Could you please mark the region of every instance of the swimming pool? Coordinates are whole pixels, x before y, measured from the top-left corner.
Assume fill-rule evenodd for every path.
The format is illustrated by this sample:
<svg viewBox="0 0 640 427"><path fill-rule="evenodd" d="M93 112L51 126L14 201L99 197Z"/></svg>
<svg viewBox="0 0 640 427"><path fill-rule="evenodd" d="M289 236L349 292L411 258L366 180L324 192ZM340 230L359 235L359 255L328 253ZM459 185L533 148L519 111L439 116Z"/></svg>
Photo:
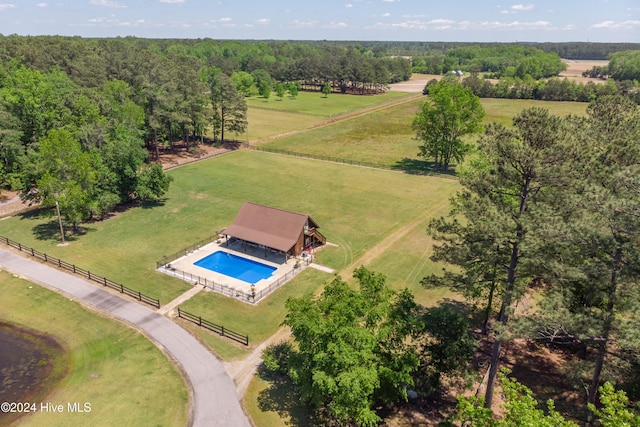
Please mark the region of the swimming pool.
<svg viewBox="0 0 640 427"><path fill-rule="evenodd" d="M276 268L248 259L229 253L222 251L217 251L195 262L194 265L246 282L250 284L254 284L263 279L269 278L276 269Z"/></svg>

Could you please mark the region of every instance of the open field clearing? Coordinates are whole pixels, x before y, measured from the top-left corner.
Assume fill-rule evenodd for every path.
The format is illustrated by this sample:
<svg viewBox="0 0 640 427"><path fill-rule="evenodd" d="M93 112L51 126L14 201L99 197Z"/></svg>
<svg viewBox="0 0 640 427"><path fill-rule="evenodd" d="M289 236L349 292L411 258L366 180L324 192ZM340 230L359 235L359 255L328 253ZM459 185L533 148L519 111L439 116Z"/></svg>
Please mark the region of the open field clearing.
<svg viewBox="0 0 640 427"><path fill-rule="evenodd" d="M596 83L604 83L604 80L595 78L583 77L582 74L583 72L593 68L595 66L605 66L610 62L607 60L573 60L563 59L563 61L567 66L566 70L560 73L560 79L565 77L570 80L582 83L586 83L590 81Z"/></svg>
<svg viewBox="0 0 640 427"><path fill-rule="evenodd" d="M249 108L262 108L270 110L286 112L293 112L325 117L326 118L351 112L362 109L384 104L402 97L407 96L407 94L393 91L378 95L345 95L333 93L326 97L318 92L304 92L300 91L295 99L288 96L281 99L274 96L267 100L261 97L251 97L246 99Z"/></svg>
<svg viewBox="0 0 640 427"><path fill-rule="evenodd" d="M41 401L64 405L64 411L57 413L42 412L22 418L19 422L19 426L37 426L52 425L61 426L90 425L94 426L143 425L183 426L187 424L188 394L186 386L179 372L160 350L153 345L147 338L128 327L100 316L84 308L77 303L39 286L2 272L0 276L0 296L3 308L0 312L1 320L31 328L54 337L68 351L68 372L52 392ZM90 412L74 413L68 411L67 403L81 402L81 409L86 401L90 404ZM5 307L16 307L20 310L9 310Z"/></svg>
<svg viewBox="0 0 640 427"><path fill-rule="evenodd" d="M153 296L159 295L163 304L191 287L183 281L155 272L155 261L165 254L170 254L206 237L230 224L242 203L248 200L258 203L310 214L330 241L338 247L326 247L318 253L318 262L339 271L351 265L382 240L404 226L417 220L424 221L447 212L447 199L458 186L456 181L397 173L243 150L170 171L174 179L166 201L156 206L132 209L104 222L90 224L86 234L75 239L67 247L57 247L56 218L39 216L14 217L0 222L0 233L83 267L93 270ZM203 311L196 313L211 321L249 335L252 345L275 331L284 317L283 297L279 304L275 303L278 293L271 296L258 307L239 307L237 302L215 295L199 294L188 304L199 304ZM278 292L289 293L288 286L300 290L304 286L310 293L332 276L309 270ZM388 251L403 259L412 251L425 252L423 247L397 249L392 245L380 253ZM403 273L383 272L393 278ZM352 271L343 271L343 276L350 277ZM211 302L198 303L201 297ZM306 280L310 284L298 285ZM421 227L416 232L424 234Z"/></svg>
<svg viewBox="0 0 640 427"><path fill-rule="evenodd" d="M330 157L375 164L383 167L409 171L426 167L426 162L417 156L419 142L415 138L415 133L412 128L412 122L415 115L424 99L420 98L415 100L328 125L258 144L263 148L289 151L317 157ZM513 117L524 109L532 107L546 108L553 114L564 116L570 114L585 114L587 104L574 102L555 102L528 100L490 99L480 99L486 113L484 123L498 122L510 126Z"/></svg>
<svg viewBox="0 0 640 427"><path fill-rule="evenodd" d="M261 108L249 107L247 112L248 126L248 131L244 134L239 134L235 137L242 142L252 142L270 138L289 132L301 131L312 125L325 120L324 117L293 112L285 112Z"/></svg>

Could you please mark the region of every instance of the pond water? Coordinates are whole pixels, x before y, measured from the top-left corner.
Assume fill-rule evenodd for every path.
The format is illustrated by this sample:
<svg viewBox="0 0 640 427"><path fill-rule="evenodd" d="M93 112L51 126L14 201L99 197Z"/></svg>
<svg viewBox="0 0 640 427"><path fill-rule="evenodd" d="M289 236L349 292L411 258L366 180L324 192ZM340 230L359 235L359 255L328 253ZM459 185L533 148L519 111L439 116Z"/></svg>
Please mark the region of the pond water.
<svg viewBox="0 0 640 427"><path fill-rule="evenodd" d="M63 374L65 370L55 365L63 360L64 350L53 338L25 328L6 323L0 321L0 402L28 402L43 396ZM0 425L5 425L18 418L19 413L0 413Z"/></svg>

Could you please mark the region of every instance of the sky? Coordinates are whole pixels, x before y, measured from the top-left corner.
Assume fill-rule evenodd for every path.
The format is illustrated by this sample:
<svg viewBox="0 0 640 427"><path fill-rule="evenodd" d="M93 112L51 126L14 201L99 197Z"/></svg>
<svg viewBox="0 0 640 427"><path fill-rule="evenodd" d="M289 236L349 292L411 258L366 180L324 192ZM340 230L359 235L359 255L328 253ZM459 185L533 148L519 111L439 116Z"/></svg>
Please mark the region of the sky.
<svg viewBox="0 0 640 427"><path fill-rule="evenodd" d="M314 1L296 0L27 0L0 0L0 35L55 35L93 37L132 36L146 38L188 38L286 40L371 40L394 41L522 42L640 42L640 0L543 0L521 3L513 2L470 0L321 0Z"/></svg>

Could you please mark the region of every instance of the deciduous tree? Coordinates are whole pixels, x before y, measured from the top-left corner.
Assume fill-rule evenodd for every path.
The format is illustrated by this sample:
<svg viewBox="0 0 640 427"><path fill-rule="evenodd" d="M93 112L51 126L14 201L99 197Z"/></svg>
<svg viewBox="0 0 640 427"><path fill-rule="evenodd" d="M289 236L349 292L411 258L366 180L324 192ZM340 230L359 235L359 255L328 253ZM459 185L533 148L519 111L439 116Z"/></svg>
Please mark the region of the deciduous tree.
<svg viewBox="0 0 640 427"><path fill-rule="evenodd" d="M473 95L472 91L455 80L449 79L443 79L438 83L429 87L428 96L429 100L423 103L412 124L417 136L422 142L419 155L428 158L433 158L436 169L447 171L452 161L460 162L469 151L470 145L463 139L482 130L481 121L485 114L477 96Z"/></svg>
<svg viewBox="0 0 640 427"><path fill-rule="evenodd" d="M295 383L301 386L303 400L315 409L327 409L333 418L343 423L355 423L365 426L376 426L381 419L375 412L374 403L381 401L388 404L406 399L405 386L413 384L412 376L419 363L415 351L407 345L407 340L416 330L416 307L410 292L395 293L386 286L384 276L360 267L354 274L360 284L360 290L355 290L338 277L327 286L320 297L307 297L287 300L286 307L288 312L284 323L290 326L298 349L286 353L291 365L287 370Z"/></svg>

